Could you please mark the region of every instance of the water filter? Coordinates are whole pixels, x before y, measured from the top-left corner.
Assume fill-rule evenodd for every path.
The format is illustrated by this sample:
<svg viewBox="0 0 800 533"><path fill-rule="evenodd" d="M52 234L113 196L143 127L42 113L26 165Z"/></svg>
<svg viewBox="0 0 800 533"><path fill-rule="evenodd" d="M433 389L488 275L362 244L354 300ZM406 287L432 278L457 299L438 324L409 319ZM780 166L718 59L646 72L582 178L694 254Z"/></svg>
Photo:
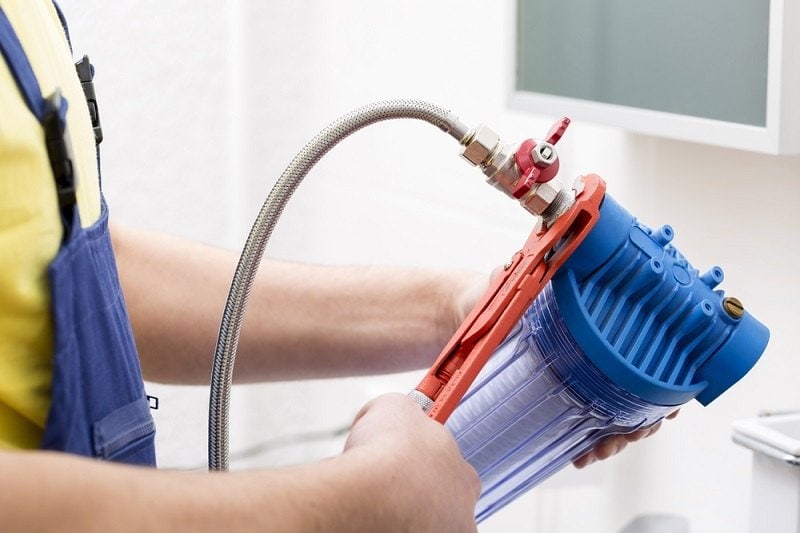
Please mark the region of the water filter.
<svg viewBox="0 0 800 533"><path fill-rule="evenodd" d="M669 225L653 230L639 222L605 193L605 183L598 175L584 175L570 185L558 181L559 158L555 147L571 121L565 116L554 124L544 139L528 139L517 145L503 142L497 133L483 124L471 129L450 111L424 101L400 100L370 104L333 121L299 152L275 184L252 227L235 272L221 322L212 370L209 409L209 470L228 469L229 402L236 351L248 297L261 258L276 223L293 192L315 164L342 139L371 124L390 119L411 118L426 121L457 140L463 148L462 158L483 172L488 183L517 202L538 220L530 238L496 277L410 396L433 419L445 424L454 435L465 458L477 469L483 485L475 516L481 521L591 448L603 437L648 427L693 398L707 405L749 371L764 350L770 333L744 309L741 303L717 288L724 275L718 266L700 275L672 245L673 232Z"/></svg>
<svg viewBox="0 0 800 533"><path fill-rule="evenodd" d="M446 423L467 461L477 470L483 484L475 515L481 521L590 449L604 437L648 427L693 398L706 406L750 370L767 345L769 330L744 310L740 302L716 288L723 278L723 270L716 266L701 276L671 243L673 232L669 225L653 230L641 224L607 194L603 198L597 224L557 272L488 360Z"/></svg>

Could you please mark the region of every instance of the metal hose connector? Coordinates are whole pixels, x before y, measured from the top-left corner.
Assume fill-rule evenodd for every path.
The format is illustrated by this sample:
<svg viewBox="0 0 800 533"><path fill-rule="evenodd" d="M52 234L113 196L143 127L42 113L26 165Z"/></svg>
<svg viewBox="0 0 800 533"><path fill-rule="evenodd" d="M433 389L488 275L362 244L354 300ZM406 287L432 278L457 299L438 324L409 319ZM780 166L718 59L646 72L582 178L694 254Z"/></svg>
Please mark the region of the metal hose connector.
<svg viewBox="0 0 800 533"><path fill-rule="evenodd" d="M208 446L209 470L227 470L229 466L229 410L233 371L242 322L250 292L267 243L279 218L292 194L315 164L338 143L355 132L369 125L386 120L404 118L421 120L436 126L461 142L466 138L469 130L457 117L443 108L423 101L411 100L392 100L371 104L355 110L331 123L307 144L295 157L276 182L260 210L247 238L233 277L221 322L212 368L209 411L209 429Z"/></svg>

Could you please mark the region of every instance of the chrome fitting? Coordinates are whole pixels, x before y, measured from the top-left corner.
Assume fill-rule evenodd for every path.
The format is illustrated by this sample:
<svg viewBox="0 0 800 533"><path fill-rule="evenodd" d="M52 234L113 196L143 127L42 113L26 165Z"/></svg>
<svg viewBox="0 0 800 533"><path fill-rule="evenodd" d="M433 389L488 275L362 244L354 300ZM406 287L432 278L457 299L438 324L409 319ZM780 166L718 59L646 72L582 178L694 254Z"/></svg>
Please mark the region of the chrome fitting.
<svg viewBox="0 0 800 533"><path fill-rule="evenodd" d="M531 213L542 218L545 225L548 226L573 205L575 200L575 191L570 187L566 187L556 179L537 184L527 195L520 199L520 203Z"/></svg>
<svg viewBox="0 0 800 533"><path fill-rule="evenodd" d="M468 135L464 143L465 147L462 156L473 165L484 165L488 158L495 150L499 142L499 135L487 126L483 125L479 125L475 130Z"/></svg>
<svg viewBox="0 0 800 533"><path fill-rule="evenodd" d="M500 143L482 170L486 176L488 183L505 194L513 197L513 192L519 182L521 175L515 161L515 156L517 148L508 144Z"/></svg>
<svg viewBox="0 0 800 533"><path fill-rule="evenodd" d="M517 160L517 154L520 149L530 149L530 159L522 158L529 167L531 161L539 171L554 175L557 167L549 168L559 160L554 144L559 138L551 135L547 141L527 141L520 147L501 142L498 134L486 125L482 124L464 134L460 142L464 147L461 155L474 166L478 166L487 178L487 182L508 196L517 199L527 211L540 218L545 227L550 225L573 205L577 194L575 188L567 186L554 179L534 184L529 191L520 198L516 196L521 192L520 183L527 171L520 167ZM534 145L529 148L525 147L528 142ZM532 176L529 181L537 179ZM582 185L579 179L578 188ZM541 179L547 179L549 175Z"/></svg>
<svg viewBox="0 0 800 533"><path fill-rule="evenodd" d="M459 143L464 144L466 140L470 130L468 126L460 120L458 116L451 112L449 112L447 116L444 124L440 127L449 134L456 139Z"/></svg>

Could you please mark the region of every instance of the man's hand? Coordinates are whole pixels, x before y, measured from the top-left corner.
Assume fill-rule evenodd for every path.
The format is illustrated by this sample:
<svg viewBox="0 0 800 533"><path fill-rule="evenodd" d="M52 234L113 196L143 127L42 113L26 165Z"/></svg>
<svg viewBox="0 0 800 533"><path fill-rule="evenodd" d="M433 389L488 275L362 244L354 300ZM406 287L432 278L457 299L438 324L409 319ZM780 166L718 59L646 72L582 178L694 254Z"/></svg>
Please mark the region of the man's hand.
<svg viewBox="0 0 800 533"><path fill-rule="evenodd" d="M603 460L611 457L622 451L629 443L638 441L651 435L657 432L661 425L661 421L648 428L643 429L627 434L610 436L597 443L594 448L585 454L573 461L573 465L577 468L583 468L599 460ZM666 417L666 419L673 419L678 415L678 409Z"/></svg>
<svg viewBox="0 0 800 533"><path fill-rule="evenodd" d="M375 515L386 518L386 527L399 531L476 531L474 516L475 507L480 491L480 481L474 469L463 459L453 438L443 426L427 417L416 403L401 394L389 394L374 399L365 405L357 416L346 443L343 457L360 454L360 460L364 462L364 475L374 477L381 492L375 499L382 508L375 510Z"/></svg>

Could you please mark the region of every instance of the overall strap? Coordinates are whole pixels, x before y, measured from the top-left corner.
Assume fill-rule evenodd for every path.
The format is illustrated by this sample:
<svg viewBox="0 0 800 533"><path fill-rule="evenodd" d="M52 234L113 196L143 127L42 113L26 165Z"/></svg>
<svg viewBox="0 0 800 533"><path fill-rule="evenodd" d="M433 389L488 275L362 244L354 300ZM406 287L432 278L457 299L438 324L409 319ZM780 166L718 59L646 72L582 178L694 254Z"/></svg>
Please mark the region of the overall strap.
<svg viewBox="0 0 800 533"><path fill-rule="evenodd" d="M63 12L58 4L56 0L52 0L52 3L55 9L60 22L64 32L65 36L71 52L73 51L72 46L68 25L66 19Z"/></svg>
<svg viewBox="0 0 800 533"><path fill-rule="evenodd" d="M0 7L0 48L10 71L29 109L39 121L43 124L46 107L46 101L42 96L39 84L20 41L15 32L2 7Z"/></svg>
<svg viewBox="0 0 800 533"><path fill-rule="evenodd" d="M76 203L75 186L75 172L72 153L66 129L66 116L68 104L58 89L48 98L43 98L40 86L30 63L19 39L3 9L0 6L0 50L27 106L44 128L47 151L57 190L59 203L65 221L72 221L71 212Z"/></svg>

